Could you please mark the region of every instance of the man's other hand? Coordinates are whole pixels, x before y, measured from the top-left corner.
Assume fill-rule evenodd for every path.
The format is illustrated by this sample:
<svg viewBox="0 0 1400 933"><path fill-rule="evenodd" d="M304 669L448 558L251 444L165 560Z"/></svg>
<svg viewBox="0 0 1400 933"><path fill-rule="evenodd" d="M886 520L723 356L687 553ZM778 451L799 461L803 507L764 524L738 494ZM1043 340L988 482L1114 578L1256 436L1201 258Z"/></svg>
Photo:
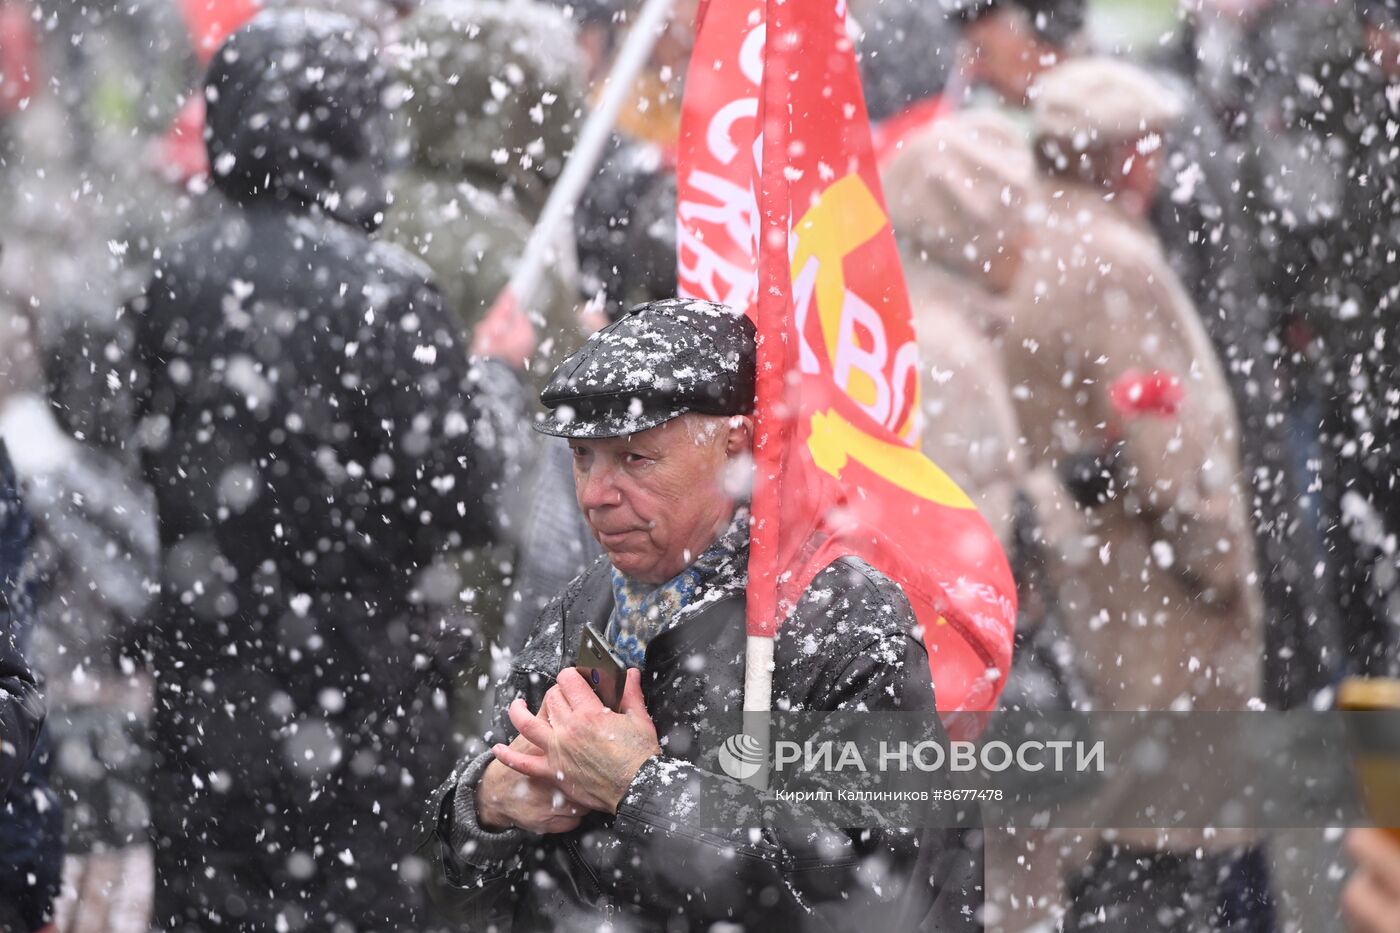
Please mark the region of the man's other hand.
<svg viewBox="0 0 1400 933"><path fill-rule="evenodd" d="M1353 829L1347 834L1346 847L1358 867L1344 889L1342 901L1343 912L1352 933L1400 933L1400 841L1380 829Z"/></svg>
<svg viewBox="0 0 1400 933"><path fill-rule="evenodd" d="M538 834L569 832L577 827L588 808L567 798L553 782L529 777L506 766L499 759L491 762L483 772L476 791L478 825L489 831L498 831L514 827ZM510 748L525 755L542 755L541 750L521 734L511 744Z"/></svg>
<svg viewBox="0 0 1400 933"><path fill-rule="evenodd" d="M562 670L542 702L540 715L532 714L523 699L517 699L508 710L512 723L538 750L535 754L518 747L498 744L493 748L498 762L525 776L553 783L564 796L601 812L614 813L643 762L661 752L655 727L646 709L639 670L628 669L620 710L615 713L605 707L578 671L572 667Z"/></svg>

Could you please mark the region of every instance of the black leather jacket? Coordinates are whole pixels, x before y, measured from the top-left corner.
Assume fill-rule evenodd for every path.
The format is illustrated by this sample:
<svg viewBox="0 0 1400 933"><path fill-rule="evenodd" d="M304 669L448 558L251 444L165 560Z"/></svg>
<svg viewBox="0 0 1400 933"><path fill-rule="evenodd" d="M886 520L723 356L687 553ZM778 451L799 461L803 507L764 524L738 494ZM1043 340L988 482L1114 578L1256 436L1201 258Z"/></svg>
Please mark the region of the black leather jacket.
<svg viewBox="0 0 1400 933"><path fill-rule="evenodd" d="M24 771L36 742L44 717L44 705L35 677L21 651L23 615L27 610L27 595L20 575L30 537L30 519L20 498L18 486L4 443L0 440L0 799Z"/></svg>
<svg viewBox="0 0 1400 933"><path fill-rule="evenodd" d="M438 903L470 929L533 930L594 929L606 917L619 929L703 930L720 921L748 930L957 930L978 928L983 868L970 834L959 830L851 829L825 825L818 812L798 806L754 829L760 792L698 765L703 749L693 740L708 712L742 709L745 638L745 580L738 578L716 578L698 599L709 604L650 641L642 683L664 752L642 766L615 815L593 812L572 832L546 835L485 831L476 824L474 788L492 753L464 761L433 798L422 851L433 863ZM776 641L773 706L793 710L934 710L927 652L913 632L913 614L899 586L856 558L842 558L817 577ZM496 696L497 731L488 739L509 742L516 732L504 712L518 695L536 710L560 669L574 660L582 626L591 622L602 631L612 609L609 566L601 559L547 607ZM722 799L736 814L725 832L684 823L688 801ZM746 567L746 549L735 563Z"/></svg>

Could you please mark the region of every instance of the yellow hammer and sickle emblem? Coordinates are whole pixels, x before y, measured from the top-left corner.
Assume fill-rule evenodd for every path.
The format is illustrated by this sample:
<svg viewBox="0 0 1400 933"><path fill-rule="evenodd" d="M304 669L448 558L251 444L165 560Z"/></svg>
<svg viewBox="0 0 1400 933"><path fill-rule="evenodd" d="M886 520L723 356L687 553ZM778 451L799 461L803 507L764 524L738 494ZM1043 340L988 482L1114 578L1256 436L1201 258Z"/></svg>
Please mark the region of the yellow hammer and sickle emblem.
<svg viewBox="0 0 1400 933"><path fill-rule="evenodd" d="M813 414L808 446L817 467L837 478L850 460L855 460L889 482L910 493L937 504L953 508L974 508L974 504L949 476L920 451L901 444L888 442L867 434L834 410Z"/></svg>
<svg viewBox="0 0 1400 933"><path fill-rule="evenodd" d="M829 366L835 359L845 292L843 258L879 233L888 222L884 212L859 175L850 174L830 185L795 228L797 239L792 262L793 271L799 272L811 256L818 260L815 296ZM926 500L951 508L975 508L971 500L943 470L915 448L873 437L833 410L813 414L808 446L818 467L837 478L850 460L856 460L893 485ZM857 402L871 403L876 395L875 386L867 375L854 371L848 392ZM911 422L900 433L905 435L912 426Z"/></svg>

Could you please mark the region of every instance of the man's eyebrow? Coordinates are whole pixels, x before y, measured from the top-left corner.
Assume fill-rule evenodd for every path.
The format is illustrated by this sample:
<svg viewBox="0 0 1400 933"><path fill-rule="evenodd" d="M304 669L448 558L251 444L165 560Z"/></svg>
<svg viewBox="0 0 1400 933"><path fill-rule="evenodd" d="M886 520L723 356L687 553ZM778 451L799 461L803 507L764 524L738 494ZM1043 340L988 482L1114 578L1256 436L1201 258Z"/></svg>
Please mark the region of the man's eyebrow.
<svg viewBox="0 0 1400 933"><path fill-rule="evenodd" d="M660 452L661 448L654 441L644 440L635 440L630 437L624 448L627 452L641 454L651 457L655 457Z"/></svg>

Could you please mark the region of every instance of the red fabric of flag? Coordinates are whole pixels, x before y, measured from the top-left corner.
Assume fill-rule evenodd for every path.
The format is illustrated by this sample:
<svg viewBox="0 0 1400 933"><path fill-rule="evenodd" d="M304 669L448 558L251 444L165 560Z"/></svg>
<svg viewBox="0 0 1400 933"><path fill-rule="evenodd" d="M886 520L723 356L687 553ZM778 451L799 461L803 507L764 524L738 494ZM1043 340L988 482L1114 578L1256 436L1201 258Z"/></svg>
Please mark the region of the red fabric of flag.
<svg viewBox="0 0 1400 933"><path fill-rule="evenodd" d="M209 168L203 135L206 114L203 94L193 93L184 103L154 148L153 155L156 169L171 182L182 186L196 178L208 175ZM207 65L215 52L225 39L255 15L260 9L259 0L180 0L179 7L186 24L196 56L201 65Z"/></svg>
<svg viewBox="0 0 1400 933"><path fill-rule="evenodd" d="M27 4L6 0L0 0L0 116L10 115L18 111L33 94L38 83L39 46Z"/></svg>
<svg viewBox="0 0 1400 933"><path fill-rule="evenodd" d="M255 15L260 8L258 0L180 0L179 6L185 20L199 61L204 65L228 36Z"/></svg>
<svg viewBox="0 0 1400 933"><path fill-rule="evenodd" d="M678 155L679 293L746 309L758 331L758 393L748 622L750 635L772 635L815 575L841 555L858 555L902 585L917 613L927 643L940 713L992 708L1010 665L1016 608L1014 581L996 537L955 482L919 452L919 378L912 317L893 232L886 215L856 63L842 0L728 0L705 7L688 75Z"/></svg>

